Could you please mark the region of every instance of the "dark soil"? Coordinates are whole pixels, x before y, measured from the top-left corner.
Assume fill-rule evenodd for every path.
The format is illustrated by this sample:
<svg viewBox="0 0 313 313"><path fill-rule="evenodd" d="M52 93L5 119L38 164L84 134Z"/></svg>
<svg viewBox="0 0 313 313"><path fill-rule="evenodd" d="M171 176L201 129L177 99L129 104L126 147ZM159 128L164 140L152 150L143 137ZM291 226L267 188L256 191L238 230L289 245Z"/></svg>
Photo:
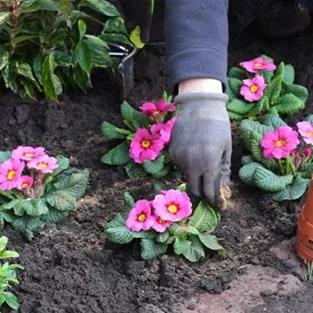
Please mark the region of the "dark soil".
<svg viewBox="0 0 313 313"><path fill-rule="evenodd" d="M118 246L106 241L102 227L120 210L124 191L129 191L137 198L152 196L153 188L151 179L128 180L122 169L105 166L100 161L102 154L113 146L100 135L100 123L105 120L120 124L118 93L115 84L103 82L101 72L95 75L95 88L88 96L73 94L63 98L60 104L43 102L28 105L11 93L3 92L0 98L0 138L3 150L13 148L19 144L43 145L51 155L62 154L71 158L72 166L90 169L91 177L86 195L78 204L77 212L55 228L45 228L39 231L32 243L27 243L18 233L7 226L3 233L10 238L10 248L15 249L21 254L20 261L26 269L20 273L21 284L15 289L21 301L20 313L123 313L173 312L178 303L200 293L218 293L226 289L235 276L241 273L241 267L251 263L276 267L284 273L289 271L268 252L271 247L282 240L294 236L297 216L301 202L277 204L258 190L249 188L240 183L237 176L243 149L239 143L234 124L233 180L233 204L230 210L223 212L223 219L217 230L217 236L228 252L223 256L211 255L204 261L198 264L192 264L172 255L147 263L140 260L137 245ZM262 53L272 56L277 62L281 60L295 64L297 75L297 82L308 87L312 95L313 85L311 78L313 67L313 27L300 34L283 40L263 38L255 29L251 29L241 37L242 41L232 43L230 49L230 65L244 59L252 58ZM149 48L137 58L137 81L128 101L139 106L145 99L158 98L165 87L165 68L161 49ZM313 294L289 299L269 297L268 301L272 308L268 307L267 312L310 313ZM165 181L170 185L180 181L180 175L178 171ZM306 112L312 111L311 98ZM300 311L295 306L304 300ZM277 303L281 303L283 310L277 310Z"/></svg>

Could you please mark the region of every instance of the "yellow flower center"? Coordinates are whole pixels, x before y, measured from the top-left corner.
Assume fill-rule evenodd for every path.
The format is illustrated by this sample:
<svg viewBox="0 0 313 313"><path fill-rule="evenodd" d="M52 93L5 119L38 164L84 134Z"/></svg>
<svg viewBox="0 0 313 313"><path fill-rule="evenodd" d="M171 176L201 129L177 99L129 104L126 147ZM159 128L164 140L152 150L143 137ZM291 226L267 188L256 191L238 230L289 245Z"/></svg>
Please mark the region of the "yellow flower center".
<svg viewBox="0 0 313 313"><path fill-rule="evenodd" d="M22 184L22 189L28 189L29 187L29 183L25 182Z"/></svg>
<svg viewBox="0 0 313 313"><path fill-rule="evenodd" d="M278 140L275 142L275 146L280 148L284 146L285 142L284 140Z"/></svg>
<svg viewBox="0 0 313 313"><path fill-rule="evenodd" d="M144 213L142 213L137 216L137 220L140 222L144 222L146 219L146 214Z"/></svg>
<svg viewBox="0 0 313 313"><path fill-rule="evenodd" d="M169 204L167 208L170 213L174 214L178 212L179 211L179 207L175 204Z"/></svg>
<svg viewBox="0 0 313 313"><path fill-rule="evenodd" d="M262 63L256 62L255 64L254 62L254 67L258 68L261 67L262 67Z"/></svg>
<svg viewBox="0 0 313 313"><path fill-rule="evenodd" d="M308 131L307 134L309 137L313 137L313 131Z"/></svg>
<svg viewBox="0 0 313 313"><path fill-rule="evenodd" d="M16 171L14 170L10 170L7 174L7 179L9 180L13 180L16 174Z"/></svg>
<svg viewBox="0 0 313 313"><path fill-rule="evenodd" d="M164 224L166 221L160 218L158 220L159 225L160 224Z"/></svg>
<svg viewBox="0 0 313 313"><path fill-rule="evenodd" d="M250 87L250 91L253 93L256 93L258 90L258 86L257 85L253 85Z"/></svg>
<svg viewBox="0 0 313 313"><path fill-rule="evenodd" d="M24 156L28 158L31 158L35 156L35 154L33 153L24 153Z"/></svg>
<svg viewBox="0 0 313 313"><path fill-rule="evenodd" d="M48 167L48 164L43 162L39 163L38 162L38 167L42 169L44 169Z"/></svg>
<svg viewBox="0 0 313 313"><path fill-rule="evenodd" d="M145 148L149 148L151 144L152 143L148 140L143 140L141 143L142 147Z"/></svg>
<svg viewBox="0 0 313 313"><path fill-rule="evenodd" d="M161 112L158 110L154 110L153 113L153 115L157 115Z"/></svg>

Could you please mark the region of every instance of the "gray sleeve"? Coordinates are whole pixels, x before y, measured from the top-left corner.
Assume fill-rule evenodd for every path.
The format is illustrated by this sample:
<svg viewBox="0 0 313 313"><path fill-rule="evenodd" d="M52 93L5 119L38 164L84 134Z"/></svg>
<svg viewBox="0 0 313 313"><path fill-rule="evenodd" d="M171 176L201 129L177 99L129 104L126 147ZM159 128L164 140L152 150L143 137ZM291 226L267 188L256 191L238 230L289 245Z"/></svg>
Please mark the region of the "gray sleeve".
<svg viewBox="0 0 313 313"><path fill-rule="evenodd" d="M225 85L226 84L227 66L228 34L228 18L227 14L228 8L228 0L165 0L165 35L167 62L169 82L170 87L174 87L178 83L183 80L193 78L212 78L220 80Z"/></svg>

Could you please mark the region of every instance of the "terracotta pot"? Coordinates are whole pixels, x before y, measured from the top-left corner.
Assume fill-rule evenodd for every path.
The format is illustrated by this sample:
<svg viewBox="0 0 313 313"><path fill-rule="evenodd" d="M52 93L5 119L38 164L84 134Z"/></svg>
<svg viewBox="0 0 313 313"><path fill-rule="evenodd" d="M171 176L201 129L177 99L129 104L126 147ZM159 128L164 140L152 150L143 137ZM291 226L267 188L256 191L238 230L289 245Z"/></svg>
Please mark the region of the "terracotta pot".
<svg viewBox="0 0 313 313"><path fill-rule="evenodd" d="M306 264L313 262L313 177L312 177L307 196L306 200L300 214L298 221L297 234L296 245L296 249L299 256L303 259Z"/></svg>

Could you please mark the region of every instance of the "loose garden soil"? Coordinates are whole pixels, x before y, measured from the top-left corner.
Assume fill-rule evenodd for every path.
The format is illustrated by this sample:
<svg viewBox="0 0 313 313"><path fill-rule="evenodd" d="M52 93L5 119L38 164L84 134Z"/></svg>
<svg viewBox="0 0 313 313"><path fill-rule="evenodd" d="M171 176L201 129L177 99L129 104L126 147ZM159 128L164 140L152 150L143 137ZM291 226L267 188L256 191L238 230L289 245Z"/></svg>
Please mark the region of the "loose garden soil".
<svg viewBox="0 0 313 313"><path fill-rule="evenodd" d="M295 235L297 216L302 202L276 203L260 191L243 185L239 180L237 174L244 151L238 137L237 125L233 123L233 196L232 207L222 213L222 220L216 233L226 250L225 255L210 255L200 264L192 264L171 254L149 263L140 260L138 245L118 246L107 241L103 232L103 226L121 209L124 191L129 191L137 198L153 196L153 183L150 178L129 180L122 169L110 167L100 163L101 156L113 145L101 136L100 129L101 122L105 120L114 123L120 123L118 91L114 83L106 83L100 71L94 75L94 88L88 96L70 93L62 98L60 104L42 101L37 103L27 104L9 92L1 91L0 102L0 139L3 150L11 149L20 144L39 145L44 146L50 154L61 154L70 157L73 166L90 169L91 176L86 195L78 203L77 211L56 228L48 227L39 230L32 242L26 242L23 237L9 226L1 233L9 237L10 247L20 252L20 261L26 269L20 272L21 283L15 290L21 302L20 313L167 313L175 312L250 313L271 312L312 313L313 291L308 284L269 249L285 240L289 240ZM275 40L263 37L254 27L230 45L229 65L234 64L241 60L250 59L262 53L272 56L276 62L283 61L294 64L297 75L297 82L308 87L311 95L306 112L312 112L313 79L313 27L300 34L286 39ZM136 58L136 84L128 99L132 104L139 105L145 100L159 97L166 84L165 64L162 48L149 47ZM247 296L250 289L249 284L259 285L263 276L276 287L264 287ZM174 185L182 180L179 170L163 181L168 185ZM212 302L221 303L213 309ZM234 294L235 289L244 291ZM281 289L284 284L290 288ZM223 303L228 299L227 308Z"/></svg>

